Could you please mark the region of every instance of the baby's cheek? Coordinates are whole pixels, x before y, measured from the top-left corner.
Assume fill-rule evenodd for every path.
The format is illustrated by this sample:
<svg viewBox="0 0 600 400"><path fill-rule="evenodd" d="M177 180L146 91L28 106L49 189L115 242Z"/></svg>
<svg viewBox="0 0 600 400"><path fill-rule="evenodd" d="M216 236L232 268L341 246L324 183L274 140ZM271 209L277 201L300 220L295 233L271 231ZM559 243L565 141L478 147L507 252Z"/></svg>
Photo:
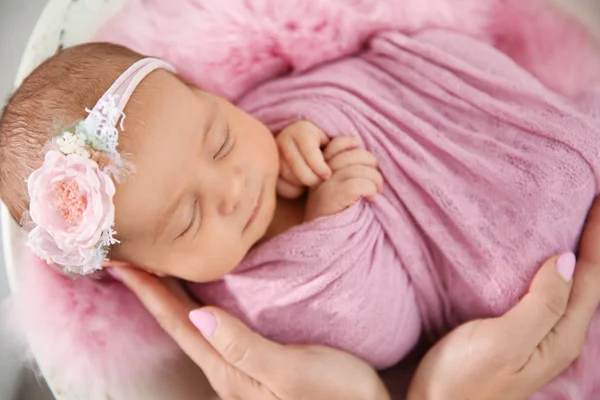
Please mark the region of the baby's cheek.
<svg viewBox="0 0 600 400"><path fill-rule="evenodd" d="M108 255L109 260L124 263L131 265L158 276L169 275L168 271L164 267L167 263L165 262L157 251L158 247L146 246L138 244L129 240L123 240L120 244L114 245L111 249Z"/></svg>

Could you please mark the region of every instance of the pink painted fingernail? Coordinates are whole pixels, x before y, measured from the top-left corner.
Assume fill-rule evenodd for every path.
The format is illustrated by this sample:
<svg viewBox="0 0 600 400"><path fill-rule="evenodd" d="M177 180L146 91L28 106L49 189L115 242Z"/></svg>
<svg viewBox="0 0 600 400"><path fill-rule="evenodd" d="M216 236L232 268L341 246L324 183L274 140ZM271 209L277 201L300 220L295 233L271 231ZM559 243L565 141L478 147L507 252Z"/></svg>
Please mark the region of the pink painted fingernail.
<svg viewBox="0 0 600 400"><path fill-rule="evenodd" d="M574 272L576 264L576 256L572 253L565 253L559 257L556 263L556 270L561 277L568 283L570 283L573 277Z"/></svg>
<svg viewBox="0 0 600 400"><path fill-rule="evenodd" d="M217 321L213 313L206 311L202 309L197 309L189 312L189 318L192 323L206 338L210 338L214 335L217 325Z"/></svg>

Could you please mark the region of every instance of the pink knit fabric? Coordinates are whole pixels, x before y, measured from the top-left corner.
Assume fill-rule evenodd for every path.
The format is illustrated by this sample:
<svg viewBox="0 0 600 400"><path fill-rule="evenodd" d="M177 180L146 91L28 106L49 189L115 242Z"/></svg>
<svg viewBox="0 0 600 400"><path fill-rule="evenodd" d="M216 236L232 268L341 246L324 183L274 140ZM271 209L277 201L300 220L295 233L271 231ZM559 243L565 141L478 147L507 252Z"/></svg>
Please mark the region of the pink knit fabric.
<svg viewBox="0 0 600 400"><path fill-rule="evenodd" d="M352 133L377 157L386 185L384 194L373 203L363 203L337 216L301 226L256 249L235 272L216 283L194 286L200 299L233 312L263 334L282 342L322 343L355 353L380 368L396 364L415 344L420 334L421 321L427 332L438 336L462 321L504 313L523 295L537 268L549 256L574 249L587 212L597 192L600 161L600 122L577 111L571 104L543 87L537 80L496 49L468 37L442 30L433 30L409 36L396 32L378 34L361 56L345 58L305 73L265 83L242 98L238 104L277 131L300 119L311 120L332 136Z"/></svg>
<svg viewBox="0 0 600 400"><path fill-rule="evenodd" d="M204 297L224 293L222 303L270 335L285 340L293 335L289 327L298 326L298 337L341 346L367 357L374 364L385 365L402 356L422 328L435 336L463 320L500 313L516 301L544 256L574 247L586 210L597 187L597 121L590 116L599 115L594 91L600 65L596 48L583 29L539 0L267 0L179 1L176 8L167 0L134 0L100 31L97 39L122 43L144 53L168 59L190 82L231 98L274 128L298 118L310 118L331 134L349 133L357 135L380 159L387 181L386 194L371 207L362 202L337 216L300 227L266 245L269 251L252 253L226 284L217 283L198 293ZM133 296L120 285L63 278L38 260L23 258L20 290L11 303L32 348L64 392L76 393L85 398L104 398L139 380L155 377L164 361L178 352ZM600 396L593 360L600 357L600 323L594 323L584 357L540 395L540 399L581 400ZM388 354L376 340L378 328L391 334ZM295 248L284 242L288 234L302 239ZM407 327L397 332L385 324L390 314L394 325ZM290 273L283 259L300 268ZM370 39L370 51L356 57ZM355 253L346 240L365 252ZM342 326L356 331L339 334ZM266 271L267 264L284 266ZM450 31L478 38L478 42ZM275 81L290 72L294 76Z"/></svg>

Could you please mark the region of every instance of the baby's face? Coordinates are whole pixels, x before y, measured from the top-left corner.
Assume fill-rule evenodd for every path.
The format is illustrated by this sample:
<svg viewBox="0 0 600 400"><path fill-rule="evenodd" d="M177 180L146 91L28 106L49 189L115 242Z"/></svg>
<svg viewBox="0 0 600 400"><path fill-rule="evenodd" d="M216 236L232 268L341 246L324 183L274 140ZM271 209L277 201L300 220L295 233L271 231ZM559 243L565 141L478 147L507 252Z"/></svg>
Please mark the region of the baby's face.
<svg viewBox="0 0 600 400"><path fill-rule="evenodd" d="M196 282L210 281L225 275L237 266L253 245L263 237L273 218L276 200L276 184L279 167L278 153L273 135L263 124L226 101L206 92L190 88L162 70L147 77L147 86L138 88L145 96L135 98L136 103L135 126L123 134L120 141L120 152L129 154L136 169L117 189L115 198L116 220L115 227L122 242L110 257L127 262L156 273L169 275Z"/></svg>

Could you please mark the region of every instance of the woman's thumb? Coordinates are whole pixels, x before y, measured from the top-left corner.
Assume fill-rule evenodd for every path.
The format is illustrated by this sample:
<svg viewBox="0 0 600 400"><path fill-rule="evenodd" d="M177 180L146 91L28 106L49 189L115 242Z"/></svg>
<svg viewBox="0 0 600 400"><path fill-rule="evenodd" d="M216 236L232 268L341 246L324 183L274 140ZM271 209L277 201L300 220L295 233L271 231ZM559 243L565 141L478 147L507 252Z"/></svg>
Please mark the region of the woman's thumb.
<svg viewBox="0 0 600 400"><path fill-rule="evenodd" d="M190 312L189 316L190 320L198 329L226 362L259 382L266 383L280 372L288 364L285 359L285 347L266 339L254 332L240 321L222 310L214 307L204 307Z"/></svg>
<svg viewBox="0 0 600 400"><path fill-rule="evenodd" d="M517 305L503 316L496 320L502 325L500 329L520 344L525 349L534 349L549 333L563 316L566 311L572 287L572 280L577 258L573 253L566 253L560 256L551 258L540 269L534 278L528 292Z"/></svg>

